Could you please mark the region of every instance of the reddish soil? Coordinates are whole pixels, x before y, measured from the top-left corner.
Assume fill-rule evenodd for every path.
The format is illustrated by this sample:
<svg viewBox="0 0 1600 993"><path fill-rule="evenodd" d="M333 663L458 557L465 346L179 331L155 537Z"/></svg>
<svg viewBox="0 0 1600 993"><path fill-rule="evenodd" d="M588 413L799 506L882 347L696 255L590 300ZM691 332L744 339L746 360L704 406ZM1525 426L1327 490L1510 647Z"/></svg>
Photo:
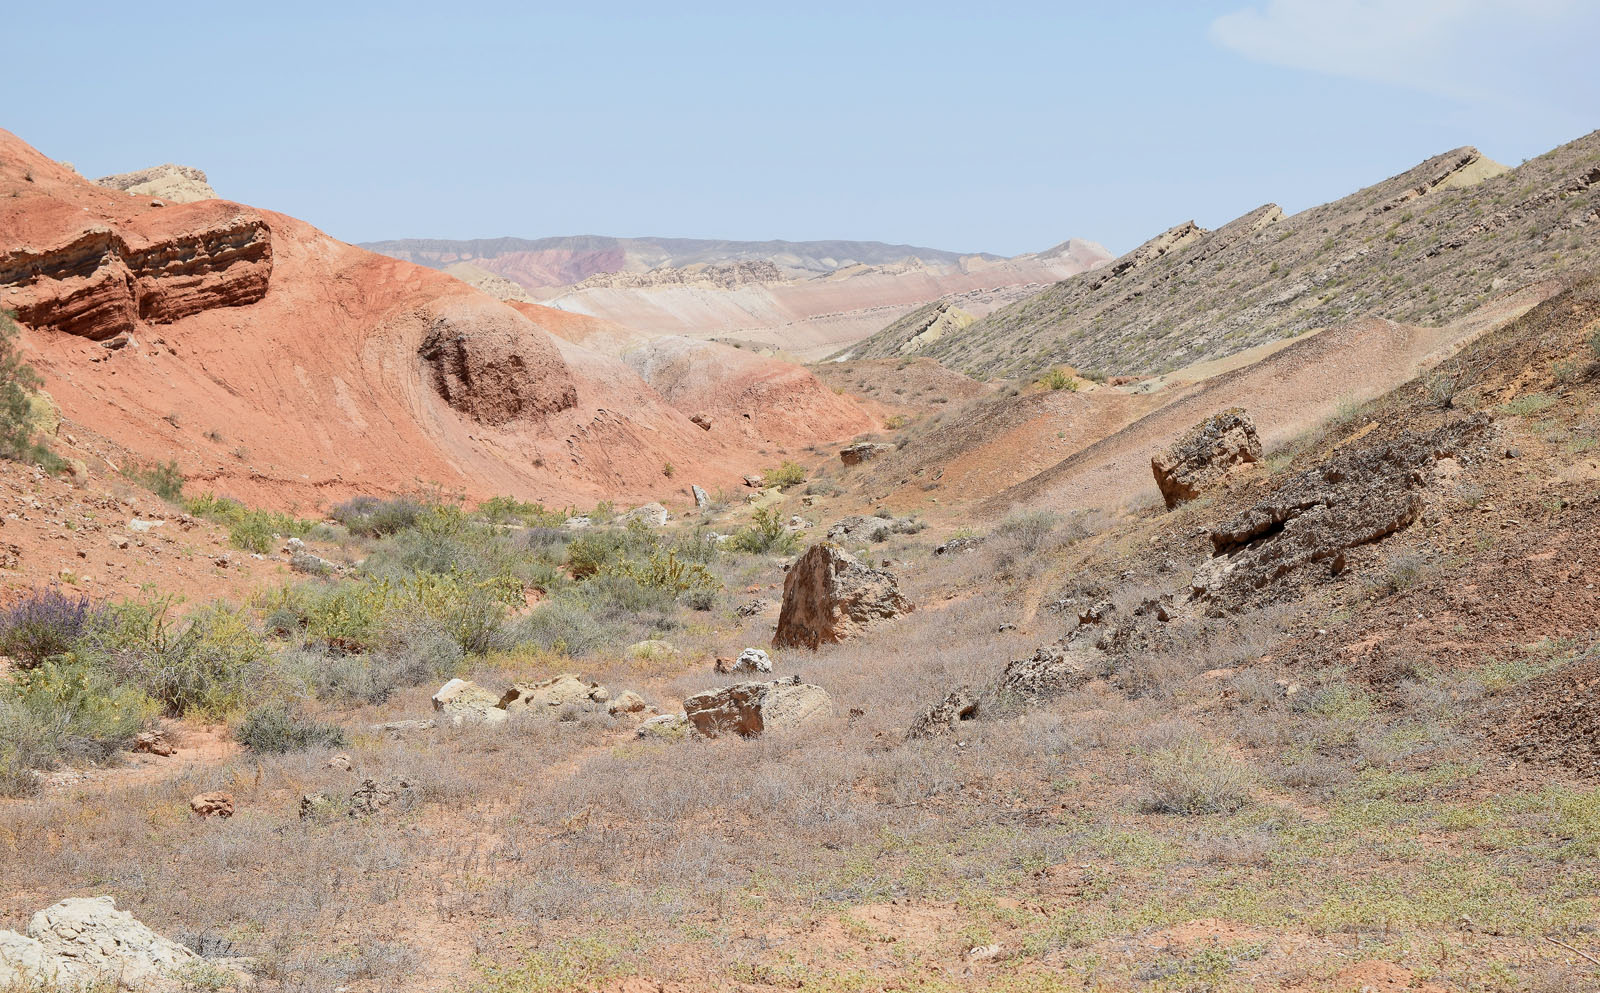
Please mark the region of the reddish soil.
<svg viewBox="0 0 1600 993"><path fill-rule="evenodd" d="M135 300L108 295L72 326L82 333L28 328L23 346L65 414L84 434L112 438L151 462L176 458L187 479L255 505L304 511L361 492L397 492L428 482L473 498L504 493L558 504L660 498L687 501L687 482L729 486L764 461L761 433L703 431L616 358L550 335L541 324L562 325L568 318L540 308L513 309L442 273L363 251L287 216L215 201L165 206L93 185L0 131L0 274L12 260L12 288L0 302L54 295L33 320L43 328L87 293L113 294L121 271L116 249L85 255L73 248L90 232L109 229L129 245L154 243L159 257L135 283ZM793 389L776 394L785 409L783 444L835 441L871 425L870 417L830 394L826 411L807 409L817 396ZM270 229L270 277L263 295L249 303L266 262L227 255L218 217L237 217ZM114 351L82 334L111 330L133 308L161 319L133 318L130 343ZM421 351L443 341L442 374L457 387L448 401ZM726 409L742 418L741 402L771 404L772 395L733 390ZM156 304L181 295L184 306Z"/></svg>

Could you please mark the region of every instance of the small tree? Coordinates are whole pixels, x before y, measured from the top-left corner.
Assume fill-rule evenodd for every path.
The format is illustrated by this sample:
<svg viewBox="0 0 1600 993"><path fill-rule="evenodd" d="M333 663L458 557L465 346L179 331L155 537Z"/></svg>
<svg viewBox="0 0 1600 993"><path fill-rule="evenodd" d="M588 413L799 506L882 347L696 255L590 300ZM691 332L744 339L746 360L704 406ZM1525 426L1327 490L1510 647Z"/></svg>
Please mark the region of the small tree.
<svg viewBox="0 0 1600 993"><path fill-rule="evenodd" d="M0 457L15 460L27 460L41 455L42 447L35 443L29 423L29 391L38 389L42 383L40 377L23 359L17 347L18 326L11 311L0 311Z"/></svg>

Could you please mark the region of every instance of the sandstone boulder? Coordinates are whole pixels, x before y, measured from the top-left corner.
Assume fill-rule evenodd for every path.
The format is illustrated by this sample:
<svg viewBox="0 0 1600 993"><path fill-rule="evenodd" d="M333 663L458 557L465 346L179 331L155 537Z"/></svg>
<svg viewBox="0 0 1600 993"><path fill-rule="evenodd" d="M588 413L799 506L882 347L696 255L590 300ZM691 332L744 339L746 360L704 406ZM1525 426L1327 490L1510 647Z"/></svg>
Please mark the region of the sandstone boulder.
<svg viewBox="0 0 1600 993"><path fill-rule="evenodd" d="M431 375L433 388L451 408L481 423L494 426L545 416L575 407L578 398L574 377L555 344L546 337L527 334L527 322L506 306L485 298L460 298L436 302L426 309L427 329L417 353Z"/></svg>
<svg viewBox="0 0 1600 993"><path fill-rule="evenodd" d="M223 792L211 792L197 795L191 799L189 806L192 812L203 818L213 818L226 819L232 817L234 812L234 802L231 794Z"/></svg>
<svg viewBox="0 0 1600 993"><path fill-rule="evenodd" d="M666 508L659 503L651 503L633 509L623 516L624 524L639 521L653 527L663 527L669 522L670 515Z"/></svg>
<svg viewBox="0 0 1600 993"><path fill-rule="evenodd" d="M691 485L691 492L697 508L703 510L708 508L711 502L706 490L698 485Z"/></svg>
<svg viewBox="0 0 1600 993"><path fill-rule="evenodd" d="M644 699L637 693L631 690L627 690L608 702L606 706L607 712L612 715L638 713L647 710L647 705Z"/></svg>
<svg viewBox="0 0 1600 993"><path fill-rule="evenodd" d="M609 691L602 685L569 673L541 681L516 683L500 698L498 706L507 712L558 715L568 708L581 711L602 709L610 699Z"/></svg>
<svg viewBox="0 0 1600 993"><path fill-rule="evenodd" d="M1261 456L1262 448L1254 423L1242 408L1231 408L1211 416L1184 435L1167 452L1152 458L1152 470L1157 484L1169 509L1199 496L1203 490L1214 484L1236 465L1257 462Z"/></svg>
<svg viewBox="0 0 1600 993"><path fill-rule="evenodd" d="M713 738L726 734L752 737L768 732L786 731L832 714L831 698L821 687L800 682L797 676L788 680L769 682L747 682L700 693L685 699L685 716L694 729L704 736Z"/></svg>
<svg viewBox="0 0 1600 993"><path fill-rule="evenodd" d="M746 648L734 661L719 657L714 669L720 673L746 673L764 674L772 672L772 664L768 653L758 648Z"/></svg>
<svg viewBox="0 0 1600 993"><path fill-rule="evenodd" d="M921 530L923 525L914 518L852 515L839 520L830 527L827 533L828 540L856 546L870 542L882 542L896 534L912 534Z"/></svg>
<svg viewBox="0 0 1600 993"><path fill-rule="evenodd" d="M448 716L453 724L460 725L464 723L500 723L507 719L507 714L501 703L501 697L471 681L455 678L447 682L432 698L434 710Z"/></svg>
<svg viewBox="0 0 1600 993"><path fill-rule="evenodd" d="M658 715L645 720L636 730L636 735L641 738L652 739L677 740L686 737L690 725L687 717L684 713Z"/></svg>
<svg viewBox="0 0 1600 993"><path fill-rule="evenodd" d="M855 635L871 623L908 613L913 607L900 593L893 574L866 566L833 542L822 542L812 546L787 572L778 626L772 642L775 647L802 647L814 649L822 644L838 642Z"/></svg>

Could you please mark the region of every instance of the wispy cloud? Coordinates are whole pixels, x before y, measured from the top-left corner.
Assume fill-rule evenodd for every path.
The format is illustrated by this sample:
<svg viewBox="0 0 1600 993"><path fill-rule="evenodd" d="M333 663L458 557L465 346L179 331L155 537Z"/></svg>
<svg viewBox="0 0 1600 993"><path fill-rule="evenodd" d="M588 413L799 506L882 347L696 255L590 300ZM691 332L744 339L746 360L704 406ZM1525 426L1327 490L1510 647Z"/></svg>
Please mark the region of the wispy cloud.
<svg viewBox="0 0 1600 993"><path fill-rule="evenodd" d="M1472 104L1531 107L1563 112L1585 112L1586 95L1570 93L1568 76L1576 66L1562 66L1560 60L1580 58L1589 66L1592 59L1575 40L1594 37L1598 8L1583 0L1270 0L1215 18L1209 31L1212 41L1255 61L1350 78L1392 84Z"/></svg>

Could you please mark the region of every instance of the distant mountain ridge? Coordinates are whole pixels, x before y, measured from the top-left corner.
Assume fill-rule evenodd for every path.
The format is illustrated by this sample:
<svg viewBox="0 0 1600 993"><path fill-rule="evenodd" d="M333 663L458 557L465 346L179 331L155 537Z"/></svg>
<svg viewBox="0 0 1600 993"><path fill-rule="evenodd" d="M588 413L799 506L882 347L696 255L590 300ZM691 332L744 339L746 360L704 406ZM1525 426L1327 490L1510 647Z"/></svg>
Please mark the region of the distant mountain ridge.
<svg viewBox="0 0 1600 993"><path fill-rule="evenodd" d="M980 315L1065 277L1105 264L1111 254L1094 242L1073 238L1040 252L1010 258L867 241L748 241L663 238L620 238L588 236L540 239L502 238L468 240L412 239L368 243L372 251L445 271L503 299L533 299L553 307L617 323L635 331L759 344L809 361L859 341L911 309L945 297L957 299L964 310Z"/></svg>
<svg viewBox="0 0 1600 993"><path fill-rule="evenodd" d="M744 261L770 261L792 275L826 273L857 264L882 265L914 258L937 264L956 264L965 259L999 260L1001 256L981 252L963 253L910 245L848 240L795 241L779 240L758 241L649 237L632 238L591 235L534 238L506 237L458 240L442 239L399 239L362 243L363 248L440 270L456 262L501 262L487 267L531 289L571 285L598 273L641 272L664 266L678 268L704 263L721 264Z"/></svg>

